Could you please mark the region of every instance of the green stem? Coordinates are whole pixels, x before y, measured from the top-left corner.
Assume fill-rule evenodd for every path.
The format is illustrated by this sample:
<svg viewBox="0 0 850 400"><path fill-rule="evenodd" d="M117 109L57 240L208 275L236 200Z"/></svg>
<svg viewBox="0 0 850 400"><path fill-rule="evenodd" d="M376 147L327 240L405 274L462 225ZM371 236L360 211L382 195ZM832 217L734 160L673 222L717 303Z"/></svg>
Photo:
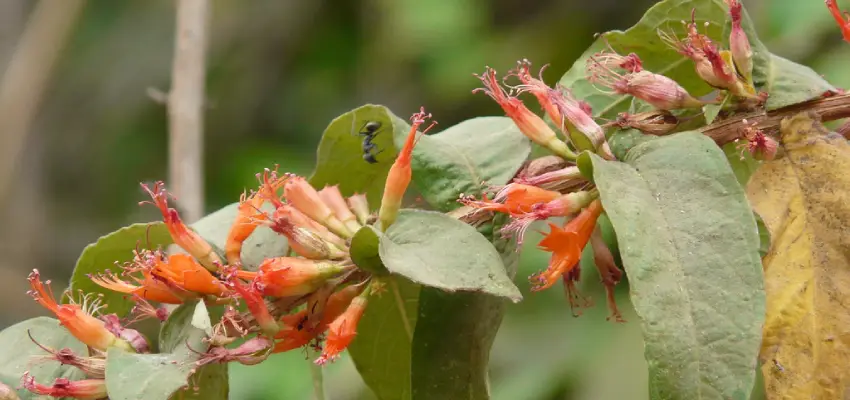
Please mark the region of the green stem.
<svg viewBox="0 0 850 400"><path fill-rule="evenodd" d="M314 395L314 400L325 400L323 380L323 367L314 363L314 360L320 356L320 352L308 347L308 357L307 361L309 361Z"/></svg>
<svg viewBox="0 0 850 400"><path fill-rule="evenodd" d="M402 297L400 291L396 278L391 278L390 283L392 287L392 290L399 312L401 316L404 328L409 340L413 341L412 340L413 335L412 328L409 321L406 310L404 302Z"/></svg>

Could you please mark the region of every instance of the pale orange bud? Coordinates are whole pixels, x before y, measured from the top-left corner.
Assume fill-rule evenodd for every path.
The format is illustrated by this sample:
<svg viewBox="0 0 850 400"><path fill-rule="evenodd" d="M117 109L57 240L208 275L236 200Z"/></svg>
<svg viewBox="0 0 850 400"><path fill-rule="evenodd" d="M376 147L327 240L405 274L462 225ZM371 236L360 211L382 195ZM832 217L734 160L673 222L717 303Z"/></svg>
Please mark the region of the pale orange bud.
<svg viewBox="0 0 850 400"><path fill-rule="evenodd" d="M355 194L347 198L347 202L350 208L354 213L357 217L359 224L366 225L368 221L370 212L367 198L365 194Z"/></svg>
<svg viewBox="0 0 850 400"><path fill-rule="evenodd" d="M356 216L351 211L348 206L339 189L338 185L331 186L327 186L318 192L322 200L331 208L335 215L346 227L350 232L357 232L362 226L357 220Z"/></svg>
<svg viewBox="0 0 850 400"><path fill-rule="evenodd" d="M412 171L411 166L413 149L418 139L419 135L417 130L431 115L425 113L424 108L421 108L419 113L414 114L411 118L412 125L406 141L389 171L387 178L379 212L379 219L381 222L381 229L386 230L395 220L402 201L403 196L412 178ZM424 134L436 124L433 123L421 133Z"/></svg>
<svg viewBox="0 0 850 400"><path fill-rule="evenodd" d="M357 334L357 325L365 310L368 303L368 294L368 290L354 299L342 315L336 318L330 325L328 329L328 334L322 354L315 362L317 365L323 365L337 358L340 353L345 350Z"/></svg>
<svg viewBox="0 0 850 400"><path fill-rule="evenodd" d="M316 190L302 177L295 176L291 176L284 186L284 194L288 201L297 209L311 218L325 226L333 232L343 237L349 238L353 235L334 214L332 210L324 203Z"/></svg>
<svg viewBox="0 0 850 400"><path fill-rule="evenodd" d="M341 263L312 260L294 257L277 257L267 259L259 266L257 272L238 271L237 276L243 279L252 279L254 283L254 289L258 291L264 296L280 297L299 296L311 293L316 290L328 279L352 268Z"/></svg>

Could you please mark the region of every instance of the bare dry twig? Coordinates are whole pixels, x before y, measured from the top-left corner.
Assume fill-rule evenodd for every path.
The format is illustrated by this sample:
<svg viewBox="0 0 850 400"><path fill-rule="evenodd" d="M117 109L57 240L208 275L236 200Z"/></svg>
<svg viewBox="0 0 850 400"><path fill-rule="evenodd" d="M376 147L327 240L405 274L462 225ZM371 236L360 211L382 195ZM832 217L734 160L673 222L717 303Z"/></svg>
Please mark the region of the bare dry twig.
<svg viewBox="0 0 850 400"><path fill-rule="evenodd" d="M209 0L178 0L177 5L177 18L176 37L172 70L172 85L167 102L169 118L169 180L172 191L179 202L188 221L195 221L203 215L204 207L204 193L202 160L203 148L203 121L205 78L205 59L207 43L206 33L209 15Z"/></svg>
<svg viewBox="0 0 850 400"><path fill-rule="evenodd" d="M749 124L756 123L757 127L769 134L774 134L778 133L780 121L784 118L792 116L805 111L811 111L815 113L824 121L831 121L850 117L850 93L817 99L767 112L760 111L743 114L737 114L730 118L715 122L700 129L705 135L712 138L721 146L738 138L745 125L743 121L746 120Z"/></svg>

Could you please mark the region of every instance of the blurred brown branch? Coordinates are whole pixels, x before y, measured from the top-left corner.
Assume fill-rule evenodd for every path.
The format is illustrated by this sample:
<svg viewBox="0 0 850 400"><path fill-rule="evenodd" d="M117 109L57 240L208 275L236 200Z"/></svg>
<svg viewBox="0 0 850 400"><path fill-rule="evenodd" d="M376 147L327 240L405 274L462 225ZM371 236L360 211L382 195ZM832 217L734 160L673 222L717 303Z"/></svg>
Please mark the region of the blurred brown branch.
<svg viewBox="0 0 850 400"><path fill-rule="evenodd" d="M850 94L843 94L813 100L767 112L760 111L737 115L730 118L718 121L701 129L704 134L712 138L721 146L738 139L741 131L745 126L744 120L748 125L755 123L757 127L769 134L778 134L779 124L783 118L790 117L804 111L811 111L817 114L823 122L836 120L850 117Z"/></svg>
<svg viewBox="0 0 850 400"><path fill-rule="evenodd" d="M178 0L177 5L177 16L171 90L167 102L169 118L169 184L184 212L184 218L189 221L195 221L204 214L204 190L202 170L205 73L205 59L207 43L206 33L209 16L209 4L207 0Z"/></svg>
<svg viewBox="0 0 850 400"><path fill-rule="evenodd" d="M0 82L0 142L0 201L4 200L8 191L34 118L38 111L44 93L57 60L86 2L85 0L42 0L36 5Z"/></svg>

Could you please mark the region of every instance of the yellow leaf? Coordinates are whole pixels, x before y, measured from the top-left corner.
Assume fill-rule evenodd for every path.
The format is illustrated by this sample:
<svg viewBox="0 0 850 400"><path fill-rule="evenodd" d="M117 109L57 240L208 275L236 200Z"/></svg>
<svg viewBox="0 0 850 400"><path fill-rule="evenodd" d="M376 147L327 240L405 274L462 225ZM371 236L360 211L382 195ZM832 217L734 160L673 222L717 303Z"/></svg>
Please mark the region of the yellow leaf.
<svg viewBox="0 0 850 400"><path fill-rule="evenodd" d="M800 114L781 122L781 142L786 154L783 158L764 163L751 178L747 187L748 197L765 222L773 240L769 254L763 259L767 296L767 313L761 354L767 399L850 399L850 146L841 135L829 132L808 114Z"/></svg>

